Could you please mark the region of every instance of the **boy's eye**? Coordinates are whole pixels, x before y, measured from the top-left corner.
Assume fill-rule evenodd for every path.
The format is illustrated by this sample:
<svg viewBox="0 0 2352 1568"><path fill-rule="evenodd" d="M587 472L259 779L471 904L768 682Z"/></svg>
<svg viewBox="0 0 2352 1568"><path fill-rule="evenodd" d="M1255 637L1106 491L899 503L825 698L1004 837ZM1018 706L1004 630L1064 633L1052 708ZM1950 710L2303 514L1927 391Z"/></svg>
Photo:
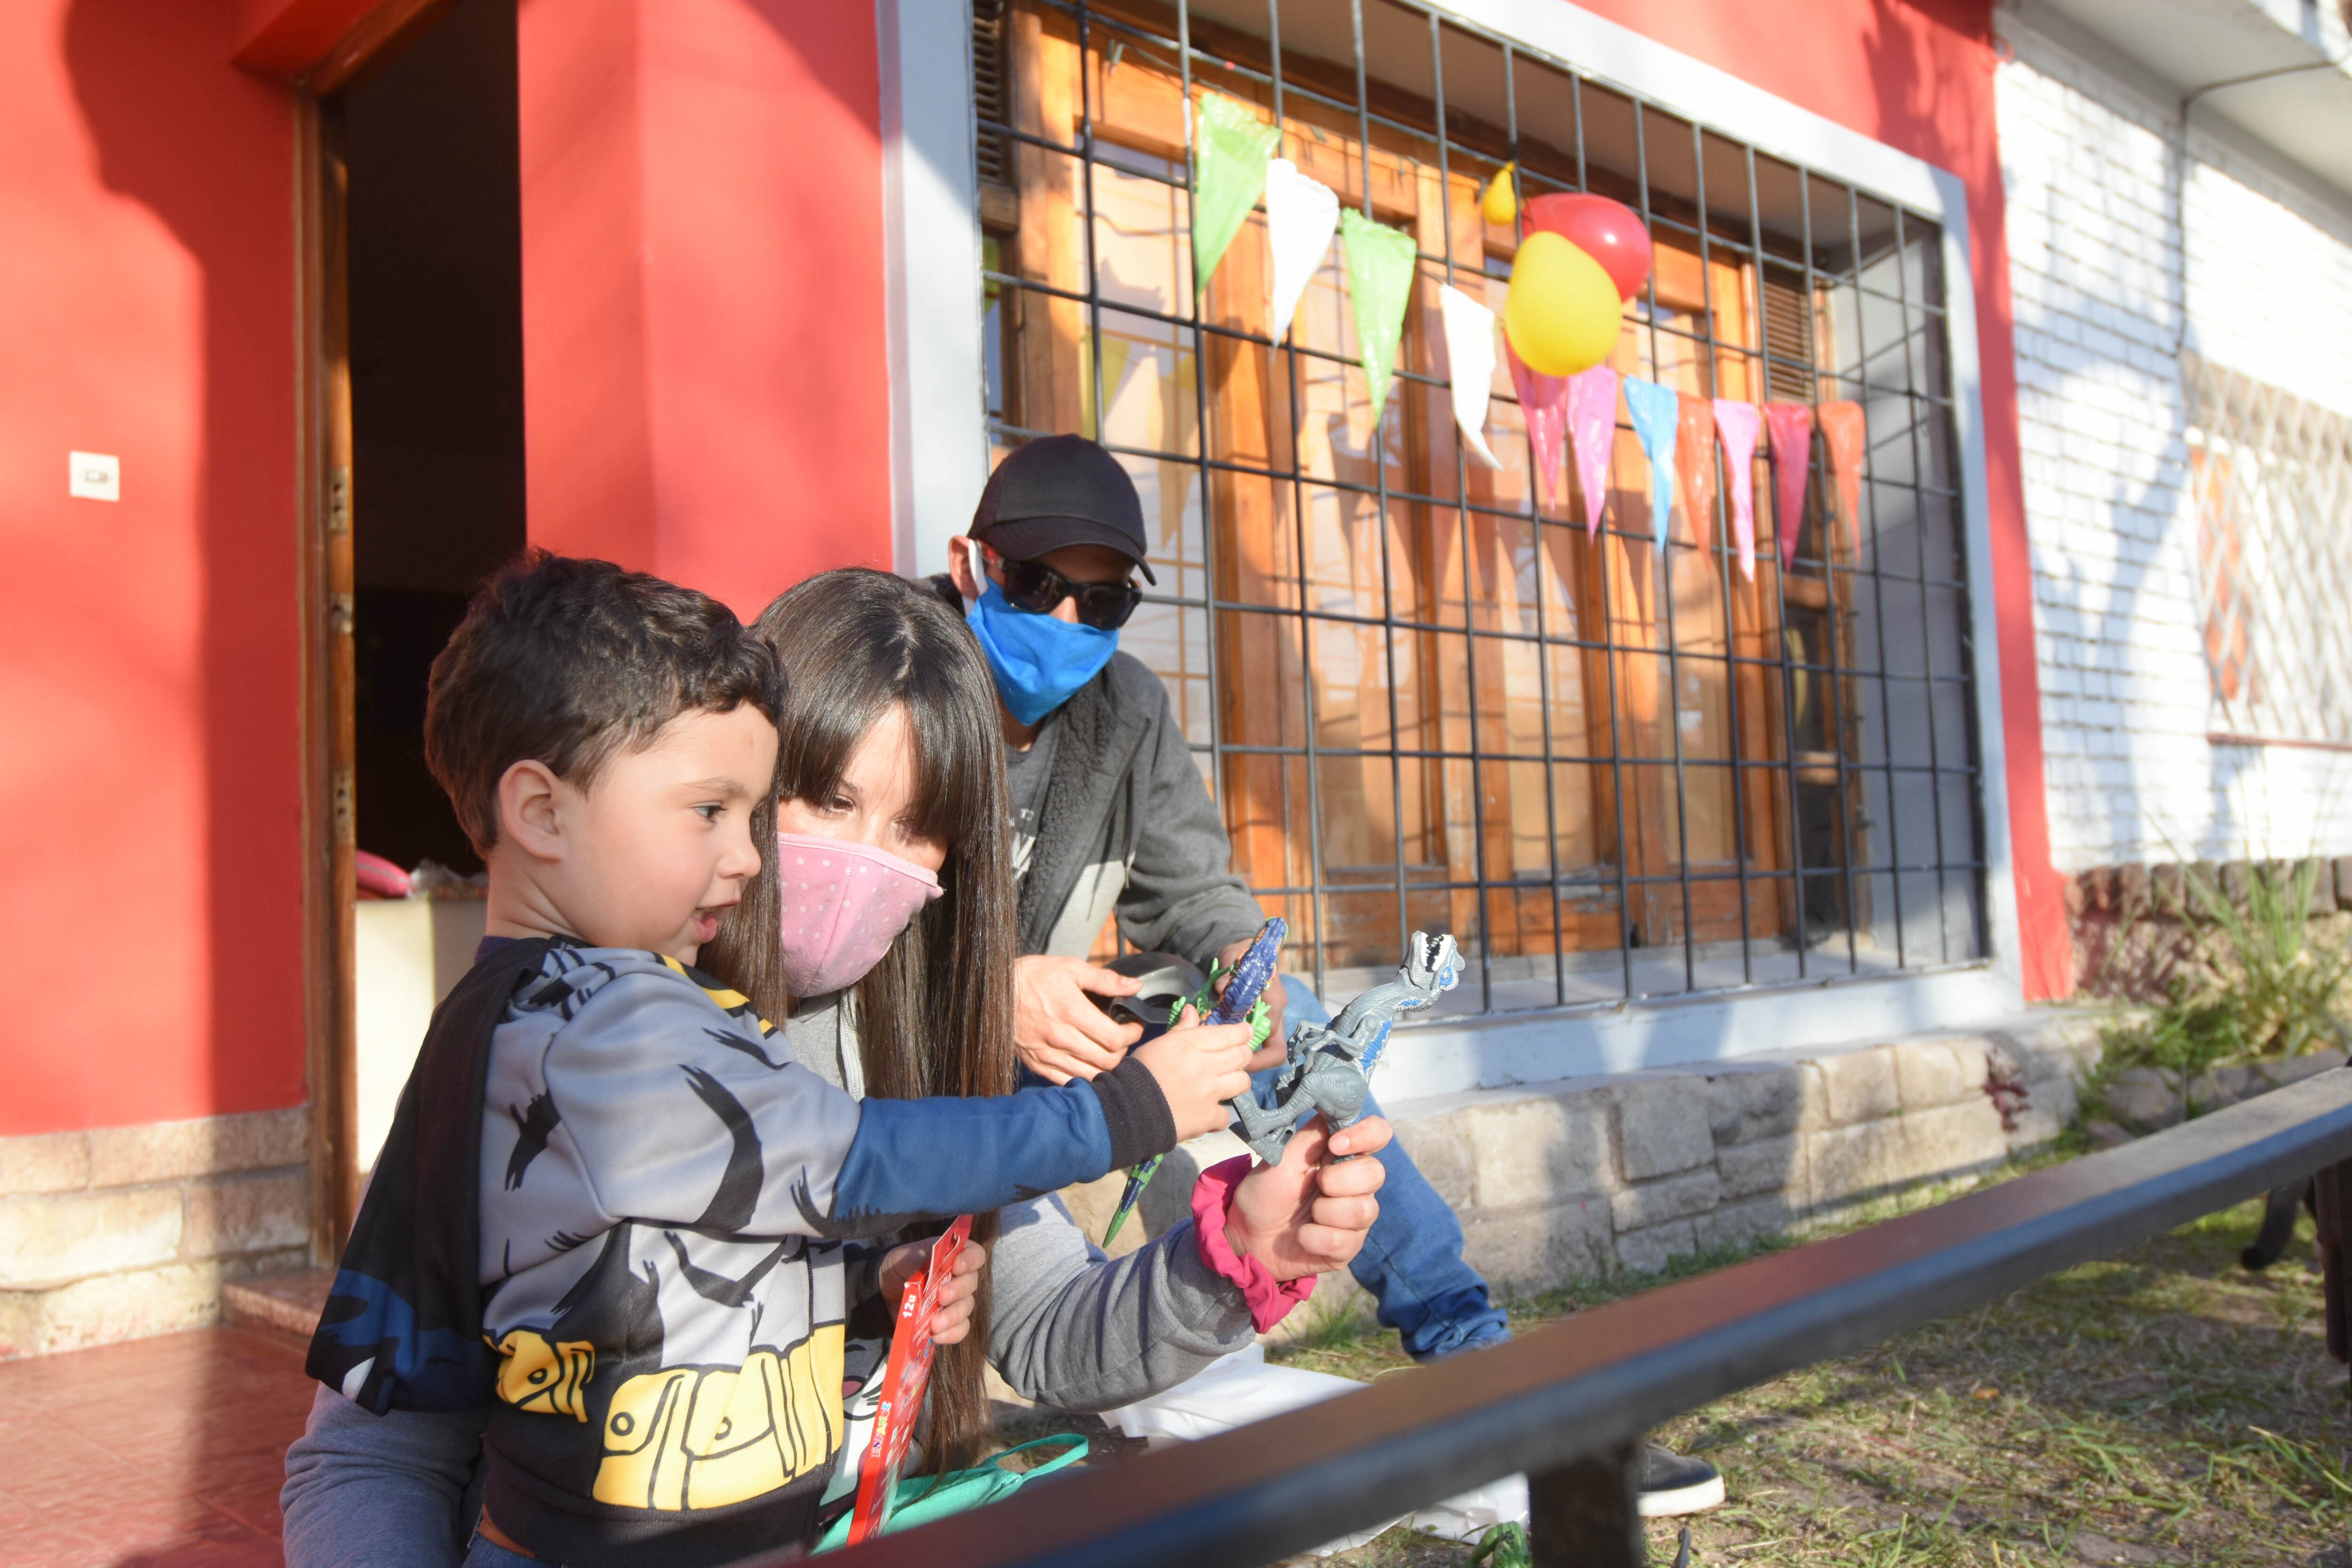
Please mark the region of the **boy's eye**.
<svg viewBox="0 0 2352 1568"><path fill-rule="evenodd" d="M725 806L719 803L702 803L694 806L693 810L707 822L715 823L724 814Z"/></svg>

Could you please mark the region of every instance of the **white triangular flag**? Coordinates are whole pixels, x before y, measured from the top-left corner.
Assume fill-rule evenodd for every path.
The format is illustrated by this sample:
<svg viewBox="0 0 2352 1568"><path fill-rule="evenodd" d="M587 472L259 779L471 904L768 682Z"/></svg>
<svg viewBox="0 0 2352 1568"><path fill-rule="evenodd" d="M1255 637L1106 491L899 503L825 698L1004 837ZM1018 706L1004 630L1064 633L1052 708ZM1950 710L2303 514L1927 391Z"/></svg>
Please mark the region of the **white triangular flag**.
<svg viewBox="0 0 2352 1568"><path fill-rule="evenodd" d="M1452 387L1453 408L1457 424L1470 450L1490 468L1502 467L1483 436L1496 362L1495 343L1496 319L1494 310L1450 284L1442 286L1440 295Z"/></svg>
<svg viewBox="0 0 2352 1568"><path fill-rule="evenodd" d="M1286 334L1306 287L1320 266L1339 224L1339 205L1338 194L1319 182L1300 173L1289 160L1275 159L1268 165L1265 199L1273 268L1271 331L1273 341L1278 344Z"/></svg>

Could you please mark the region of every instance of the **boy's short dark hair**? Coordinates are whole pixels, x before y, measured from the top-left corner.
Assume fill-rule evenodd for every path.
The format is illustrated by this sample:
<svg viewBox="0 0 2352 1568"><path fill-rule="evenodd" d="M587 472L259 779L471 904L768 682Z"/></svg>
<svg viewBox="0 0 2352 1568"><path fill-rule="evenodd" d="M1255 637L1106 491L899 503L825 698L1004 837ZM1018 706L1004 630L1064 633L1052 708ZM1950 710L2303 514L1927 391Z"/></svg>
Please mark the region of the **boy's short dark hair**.
<svg viewBox="0 0 2352 1568"><path fill-rule="evenodd" d="M668 721L691 710L728 711L747 701L773 721L781 704L781 673L773 652L725 605L703 594L607 563L531 551L506 565L478 590L460 625L432 665L424 733L425 761L477 850L486 855L499 839L499 782L516 762L535 759L580 789L590 788L600 768L625 749L647 744Z"/></svg>

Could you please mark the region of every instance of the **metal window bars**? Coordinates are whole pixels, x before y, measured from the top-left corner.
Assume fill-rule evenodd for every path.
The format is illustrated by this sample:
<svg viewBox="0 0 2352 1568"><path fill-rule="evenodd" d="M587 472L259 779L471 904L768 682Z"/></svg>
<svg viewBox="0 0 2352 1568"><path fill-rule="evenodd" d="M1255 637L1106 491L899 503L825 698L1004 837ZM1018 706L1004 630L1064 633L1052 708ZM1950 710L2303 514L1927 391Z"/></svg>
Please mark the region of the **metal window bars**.
<svg viewBox="0 0 2352 1568"><path fill-rule="evenodd" d="M2193 354L2184 355L2191 479L2198 518L2200 611L2212 697L2211 731L2216 739L2324 744L2352 749L2352 639L2340 611L2352 594L2352 420Z"/></svg>
<svg viewBox="0 0 2352 1568"><path fill-rule="evenodd" d="M1160 582L1126 638L1164 678L1259 899L1291 921L1294 964L1342 993L1387 963L1412 925L1446 925L1478 963L1456 1010L1505 1012L1968 964L1986 956L1981 823L1937 226L1929 217L1740 144L1569 66L1405 0L1007 0L982 141L1008 150L1006 184L985 182L991 433L1000 447L1067 428L1096 436L1127 462L1157 520ZM1665 550L1654 547L1638 447L1617 454L1599 541L1549 479L1538 497L1516 401L1500 386L1489 428L1507 471L1490 476L1454 440L1433 321L1440 281L1501 301L1501 267L1517 234L1495 232L1464 200L1510 161L1523 193L1598 188L1638 208L1662 257L1619 346L1631 369L1704 396L1864 403L1869 426L1860 518L1845 520L1820 460L1801 518L1777 518L1768 464L1756 464L1758 572L1752 584L1734 566L1725 477L1703 545L1678 508ZM1333 249L1285 341L1267 335L1255 216L1202 298L1190 262L1192 105L1211 90L1251 102L1286 130L1280 150L1366 214L1417 231L1421 275L1387 411L1371 429Z"/></svg>

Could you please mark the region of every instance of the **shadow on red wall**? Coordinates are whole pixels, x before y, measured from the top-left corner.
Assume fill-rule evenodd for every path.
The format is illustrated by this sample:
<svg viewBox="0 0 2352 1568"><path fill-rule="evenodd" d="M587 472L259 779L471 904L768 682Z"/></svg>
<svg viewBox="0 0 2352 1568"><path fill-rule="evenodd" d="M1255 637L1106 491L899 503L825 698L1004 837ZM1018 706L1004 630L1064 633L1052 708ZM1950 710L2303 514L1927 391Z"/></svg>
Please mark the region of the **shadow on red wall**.
<svg viewBox="0 0 2352 1568"><path fill-rule="evenodd" d="M191 1017L185 997L140 994L137 950L109 952L106 964L157 1061L196 1051L209 1058L208 1103L152 1105L124 1059L59 1065L109 1079L80 1124L104 1125L289 1106L304 1097L294 492L292 114L286 95L234 69L226 8L172 0L78 0L66 19L63 53L107 188L142 203L166 225L201 272L201 386L193 516L173 520L194 533L194 576L184 590L197 602L195 666L158 683L195 710L138 715L159 735L195 730L201 752L203 842L149 846L159 880L201 881L208 1004ZM118 796L93 794L93 809L110 814L94 831L138 836L142 817L138 780ZM135 912L140 889L112 889L105 896ZM102 952L119 933L99 927L86 935ZM94 689L94 704L121 700Z"/></svg>

